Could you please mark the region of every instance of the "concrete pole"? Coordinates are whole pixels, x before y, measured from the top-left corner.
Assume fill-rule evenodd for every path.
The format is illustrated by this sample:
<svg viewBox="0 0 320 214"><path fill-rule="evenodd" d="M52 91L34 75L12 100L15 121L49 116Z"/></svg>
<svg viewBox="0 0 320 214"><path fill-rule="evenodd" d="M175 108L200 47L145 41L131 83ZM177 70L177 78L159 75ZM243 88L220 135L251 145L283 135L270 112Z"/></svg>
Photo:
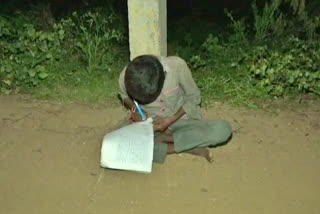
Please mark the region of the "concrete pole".
<svg viewBox="0 0 320 214"><path fill-rule="evenodd" d="M137 56L145 54L152 54L156 55L167 56L167 0L128 0L128 10L129 26L130 58L131 60Z"/></svg>

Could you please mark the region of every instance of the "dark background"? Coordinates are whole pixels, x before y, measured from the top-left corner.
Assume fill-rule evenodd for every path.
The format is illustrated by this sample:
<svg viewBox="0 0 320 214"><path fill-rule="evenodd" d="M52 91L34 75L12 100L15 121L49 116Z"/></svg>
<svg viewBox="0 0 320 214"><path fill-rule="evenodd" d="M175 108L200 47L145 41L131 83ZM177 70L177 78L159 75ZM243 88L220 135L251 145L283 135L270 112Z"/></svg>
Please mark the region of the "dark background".
<svg viewBox="0 0 320 214"><path fill-rule="evenodd" d="M206 0L168 0L168 13L169 17L178 17L188 15L217 16L224 14L224 9L232 10L236 15L247 15L248 11L250 11L252 0L226 0L222 1ZM29 9L32 5L41 3L45 4L49 3L52 14L56 17L63 16L75 10L83 9L87 7L112 5L118 10L125 14L127 13L127 1L125 0L78 0L45 0L41 1L31 0L0 0L1 8L7 11L13 11L17 9ZM320 0L310 0L306 2L308 7L311 10L312 14L319 14L319 8ZM268 0L257 0L257 5L263 5Z"/></svg>

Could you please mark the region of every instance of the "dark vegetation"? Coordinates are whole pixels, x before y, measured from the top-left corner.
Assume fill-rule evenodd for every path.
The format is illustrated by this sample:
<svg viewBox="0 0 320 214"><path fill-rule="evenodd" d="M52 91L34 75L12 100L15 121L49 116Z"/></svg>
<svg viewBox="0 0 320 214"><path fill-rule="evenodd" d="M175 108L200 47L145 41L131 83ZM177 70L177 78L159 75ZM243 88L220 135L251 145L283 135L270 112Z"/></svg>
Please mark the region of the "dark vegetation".
<svg viewBox="0 0 320 214"><path fill-rule="evenodd" d="M179 55L187 61L202 92L205 103L215 100L225 100L232 103L255 107L261 100L308 94L316 97L320 97L320 42L319 38L320 22L320 5L318 1L291 0L253 1L248 0L234 1L230 0L223 3L213 3L207 0L199 1L188 0L181 4L168 0L168 37L169 55ZM78 1L68 1L54 0L40 1L22 0L8 1L0 0L0 88L2 93L30 93L37 97L67 100L77 100L94 103L104 103L116 97L118 75L129 59L128 46L127 17L126 1L92 1L88 0Z"/></svg>

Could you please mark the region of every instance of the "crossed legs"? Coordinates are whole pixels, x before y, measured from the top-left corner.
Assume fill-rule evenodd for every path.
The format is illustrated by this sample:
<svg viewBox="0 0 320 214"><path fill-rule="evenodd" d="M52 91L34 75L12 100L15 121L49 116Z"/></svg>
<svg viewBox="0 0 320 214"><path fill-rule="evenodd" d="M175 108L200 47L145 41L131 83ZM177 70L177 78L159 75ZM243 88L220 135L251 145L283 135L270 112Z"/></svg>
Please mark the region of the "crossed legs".
<svg viewBox="0 0 320 214"><path fill-rule="evenodd" d="M166 130L166 131L162 133L158 133L156 137L156 141L159 143L163 143L167 144L167 154L176 154L174 147L174 140L172 132L168 130ZM209 162L213 162L213 158L211 153L209 149L208 148L204 148L200 147L198 148L194 148L183 152L187 153L205 158Z"/></svg>

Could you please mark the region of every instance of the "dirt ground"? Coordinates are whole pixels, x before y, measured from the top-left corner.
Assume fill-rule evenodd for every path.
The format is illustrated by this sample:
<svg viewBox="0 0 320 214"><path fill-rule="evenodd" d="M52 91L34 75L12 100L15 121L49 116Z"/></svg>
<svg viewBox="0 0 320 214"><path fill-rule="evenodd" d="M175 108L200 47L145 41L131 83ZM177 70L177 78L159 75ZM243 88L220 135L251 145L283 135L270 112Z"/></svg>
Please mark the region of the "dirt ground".
<svg viewBox="0 0 320 214"><path fill-rule="evenodd" d="M20 96L0 96L0 214L33 214L37 213L54 214L73 214L90 213L105 214L110 213L141 214L145 213L188 214L200 213L205 214L219 213L246 214L282 213L299 214L320 214L320 103L296 104L285 110L274 108L270 111L233 108L217 103L211 108L203 110L204 119L226 119L231 122L235 131L232 141L226 145L212 150L216 163L210 164L203 159L186 154L168 156L164 165L154 164L152 174L142 174L131 172L102 169L99 164L102 137L125 117L125 112L120 108L107 109L101 108L94 108L79 104L66 104L38 101Z"/></svg>

